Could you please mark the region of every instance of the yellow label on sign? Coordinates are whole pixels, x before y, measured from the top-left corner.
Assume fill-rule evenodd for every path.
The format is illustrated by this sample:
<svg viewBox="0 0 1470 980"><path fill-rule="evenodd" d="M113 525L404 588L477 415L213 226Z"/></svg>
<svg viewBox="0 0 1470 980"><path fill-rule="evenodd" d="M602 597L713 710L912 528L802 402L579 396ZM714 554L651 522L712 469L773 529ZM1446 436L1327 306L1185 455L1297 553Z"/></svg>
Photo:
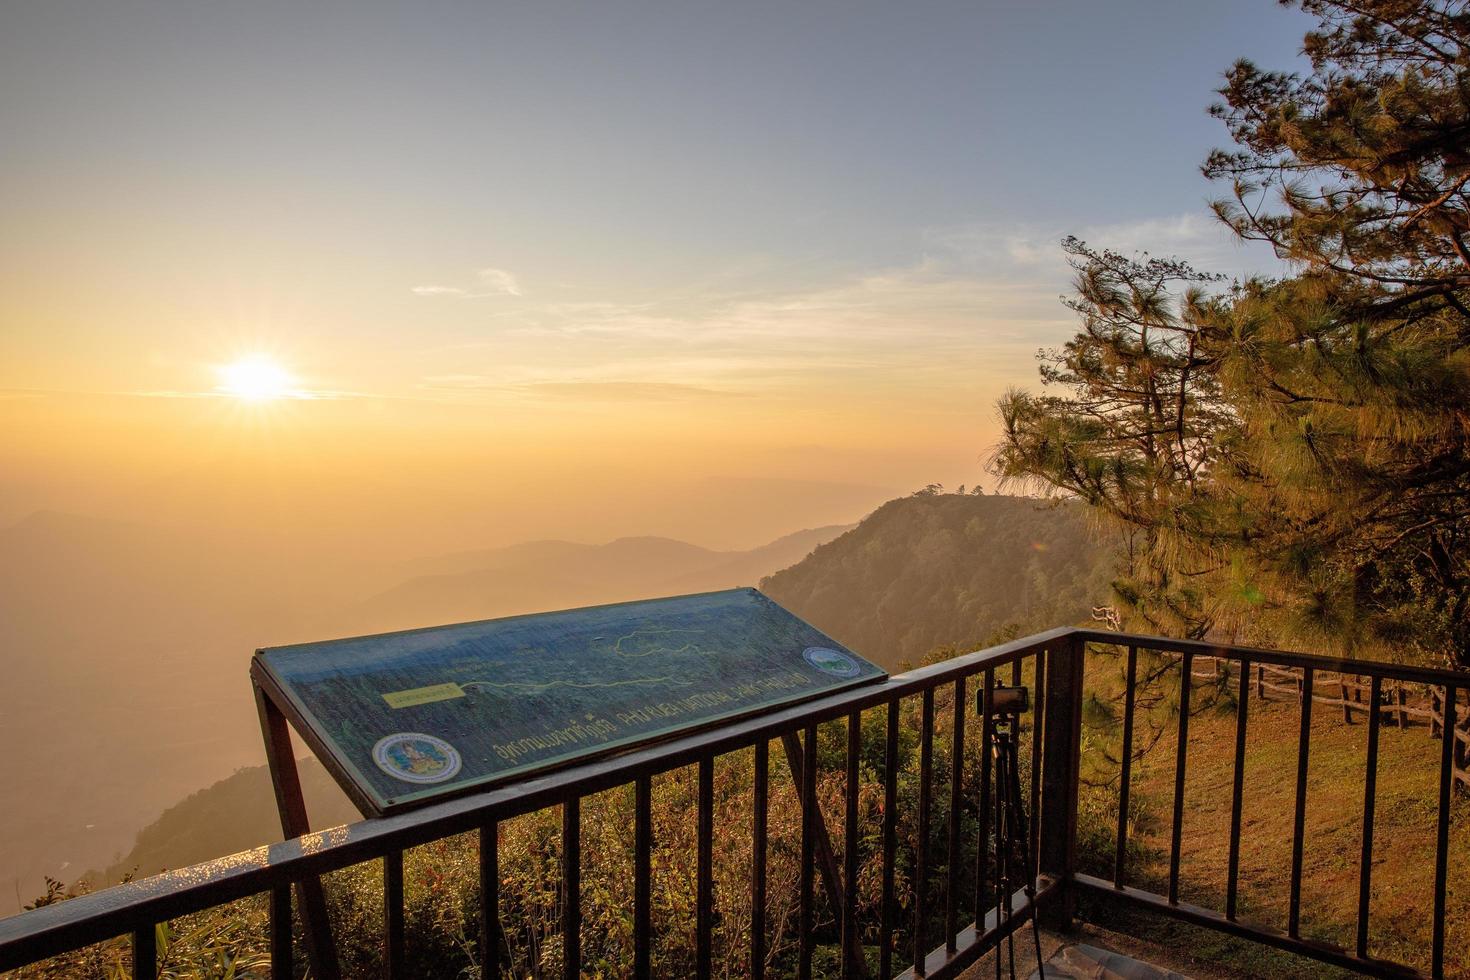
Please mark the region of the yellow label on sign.
<svg viewBox="0 0 1470 980"><path fill-rule="evenodd" d="M383 694L382 696L389 706L396 709L462 697L466 694L458 684L451 682Z"/></svg>

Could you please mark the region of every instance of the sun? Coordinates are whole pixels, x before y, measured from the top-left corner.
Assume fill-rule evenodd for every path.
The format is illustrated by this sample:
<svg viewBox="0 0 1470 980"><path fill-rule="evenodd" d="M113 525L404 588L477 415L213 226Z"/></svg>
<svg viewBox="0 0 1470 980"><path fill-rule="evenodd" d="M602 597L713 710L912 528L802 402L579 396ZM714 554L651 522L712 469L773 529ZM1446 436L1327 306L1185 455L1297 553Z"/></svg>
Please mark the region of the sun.
<svg viewBox="0 0 1470 980"><path fill-rule="evenodd" d="M250 355L218 368L217 372L220 383L216 389L223 393L244 400L257 402L273 400L294 395L293 378L282 366L264 355Z"/></svg>

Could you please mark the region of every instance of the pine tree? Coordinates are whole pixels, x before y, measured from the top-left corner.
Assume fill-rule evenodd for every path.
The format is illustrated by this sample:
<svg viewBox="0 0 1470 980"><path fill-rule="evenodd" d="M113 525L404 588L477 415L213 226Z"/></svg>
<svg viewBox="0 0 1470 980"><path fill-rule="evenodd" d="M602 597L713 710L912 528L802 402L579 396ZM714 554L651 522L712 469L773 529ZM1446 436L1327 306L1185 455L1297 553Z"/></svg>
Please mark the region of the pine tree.
<svg viewBox="0 0 1470 980"><path fill-rule="evenodd" d="M1043 364L1043 380L1069 388L1068 397L1007 396L1001 407L1008 429L994 465L1008 478L1032 480L1088 500L1145 535L1147 588L1119 589L1133 616L1200 635L1213 629L1268 642L1291 642L1470 664L1470 223L1470 16L1464 3L1377 0L1300 0L1320 24L1303 43L1313 69L1304 76L1264 72L1243 61L1229 71L1215 114L1226 123L1236 148L1211 154L1204 173L1231 183L1232 195L1215 210L1240 237L1268 242L1295 273L1281 282L1253 281L1211 297L1195 292L1179 300L1171 348L1150 347L1129 336L1146 322L1133 314L1118 342L1102 342L1089 318L1123 308L1091 287L1089 275L1106 275L1111 257L1087 253L1077 296L1084 329L1073 343ZM1140 436L1156 437L1171 423L1190 434L1196 466L1152 466ZM1098 413L1098 392L1112 390L1130 401L1127 427L1119 429L1117 411ZM1176 397L1176 410L1147 392L1150 385Z"/></svg>
<svg viewBox="0 0 1470 980"><path fill-rule="evenodd" d="M1200 636L1211 624L1204 595L1178 585L1177 546L1198 536L1199 498L1216 431L1227 423L1212 366L1200 347L1200 329L1210 304L1200 287L1216 279L1181 262L1094 250L1073 237L1062 243L1076 272L1075 298L1063 301L1079 315L1083 328L1062 350L1042 352L1040 372L1045 386L1067 390L1069 395L1034 395L1013 389L999 403L1005 437L992 456L991 467L1002 479L1083 500L1123 530L1128 560L1114 588L1150 627Z"/></svg>
<svg viewBox="0 0 1470 980"><path fill-rule="evenodd" d="M1303 0L1301 7L1321 21L1303 44L1313 69L1303 77L1260 71L1245 61L1231 69L1214 113L1225 122L1238 149L1213 153L1203 168L1208 177L1232 181L1232 198L1215 209L1241 237L1266 241L1301 272L1288 282L1251 289L1222 322L1221 384L1244 427L1223 481L1253 519L1256 536L1238 559L1282 609L1275 631L1330 642L1343 649L1410 650L1470 667L1470 310L1466 307L1470 281L1470 16L1464 3L1391 0Z"/></svg>

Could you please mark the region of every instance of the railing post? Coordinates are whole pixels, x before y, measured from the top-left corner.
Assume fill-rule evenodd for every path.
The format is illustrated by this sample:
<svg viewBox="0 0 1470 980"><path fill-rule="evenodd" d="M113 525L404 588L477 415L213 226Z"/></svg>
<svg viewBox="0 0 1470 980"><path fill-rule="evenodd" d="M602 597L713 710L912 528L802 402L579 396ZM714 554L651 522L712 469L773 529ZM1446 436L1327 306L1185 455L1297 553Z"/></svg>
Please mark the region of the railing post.
<svg viewBox="0 0 1470 980"><path fill-rule="evenodd" d="M158 976L156 933L156 925L151 924L137 928L132 934L132 977L136 980L149 980Z"/></svg>
<svg viewBox="0 0 1470 980"><path fill-rule="evenodd" d="M885 979L892 975L894 902L898 789L900 702L896 699L887 704L882 835L881 884L879 946L879 976ZM986 838L982 829L980 851L983 856ZM983 922L983 914L977 912L977 921ZM982 821L985 811L982 805Z"/></svg>
<svg viewBox="0 0 1470 980"><path fill-rule="evenodd" d="M752 856L751 867L751 931L749 976L754 980L764 980L766 955L766 877L768 813L769 743L764 737L754 747ZM639 980L645 980L652 975L647 968L647 953L643 957L644 971L638 974Z"/></svg>
<svg viewBox="0 0 1470 980"><path fill-rule="evenodd" d="M633 975L636 980L648 980L651 976L651 855L652 847L651 776L644 774L635 779L634 852L634 905L633 924L634 946ZM765 775L765 761L762 755L758 760L756 775L758 846L758 857L753 888L764 888L764 857L765 835L764 815L759 808L764 807ZM763 938L764 924L759 912L764 908L763 896L756 906L757 912L753 922L753 935ZM765 743L759 743L757 750L765 749Z"/></svg>
<svg viewBox="0 0 1470 980"><path fill-rule="evenodd" d="M714 920L713 859L713 833L714 767L713 755L700 758L697 769L696 844L696 974L701 977L712 976L712 933Z"/></svg>
<svg viewBox="0 0 1470 980"><path fill-rule="evenodd" d="M1456 730L1455 715L1458 693L1455 687L1446 684L1442 704L1443 712L1441 729L1443 738L1436 833L1436 855L1434 876L1431 957L1431 974L1436 980L1445 976L1444 967L1447 874L1448 870L1448 842L1452 794L1454 783L1454 752L1456 744Z"/></svg>
<svg viewBox="0 0 1470 980"><path fill-rule="evenodd" d="M479 831L479 885L481 904L479 940L482 980L497 980L500 976L501 932L499 913L500 876L498 850L498 821L492 819L482 824Z"/></svg>
<svg viewBox="0 0 1470 980"><path fill-rule="evenodd" d="M384 957L387 976L392 980L405 976L406 962L404 904L404 856L402 850L394 850L383 856Z"/></svg>
<svg viewBox="0 0 1470 980"><path fill-rule="evenodd" d="M271 977L294 977L293 965L291 889L289 885L277 885L270 892L269 920L270 934Z"/></svg>
<svg viewBox="0 0 1470 980"><path fill-rule="evenodd" d="M1048 649L1045 677L1045 705L1042 786L1038 864L1041 873L1054 876L1061 881L1060 897L1040 911L1039 920L1043 926L1055 929L1068 929L1071 924L1074 902L1070 879L1075 867L1075 854L1085 641L1073 636Z"/></svg>
<svg viewBox="0 0 1470 980"><path fill-rule="evenodd" d="M562 922L563 958L563 974L566 980L579 980L581 973L581 953L580 934L581 926L580 841L580 797L573 796L562 804L562 862L563 884Z"/></svg>

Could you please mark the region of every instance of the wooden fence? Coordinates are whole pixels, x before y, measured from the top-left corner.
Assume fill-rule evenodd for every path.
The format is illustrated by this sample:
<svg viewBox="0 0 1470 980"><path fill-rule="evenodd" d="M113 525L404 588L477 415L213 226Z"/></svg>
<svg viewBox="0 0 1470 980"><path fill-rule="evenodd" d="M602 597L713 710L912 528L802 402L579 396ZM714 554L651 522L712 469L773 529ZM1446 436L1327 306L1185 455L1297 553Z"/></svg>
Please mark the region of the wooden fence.
<svg viewBox="0 0 1470 980"><path fill-rule="evenodd" d="M1416 726L1426 726L1431 737L1440 738L1443 727L1443 695L1439 687L1385 679L1379 711L1385 724L1395 725L1401 730ZM1355 713L1365 720L1369 710L1370 684L1355 674L1324 671L1317 671L1312 696L1313 702L1341 709L1343 724L1355 724ZM1299 668L1257 663L1250 666L1254 677L1254 696L1265 702L1273 695L1291 700L1300 700L1303 684L1303 671ZM1453 773L1456 783L1470 788L1470 708L1470 691L1457 690L1454 732ZM1193 680L1220 684L1231 676L1231 661L1220 658L1199 656L1194 658ZM1202 671L1198 669L1201 664L1210 664L1210 669Z"/></svg>

